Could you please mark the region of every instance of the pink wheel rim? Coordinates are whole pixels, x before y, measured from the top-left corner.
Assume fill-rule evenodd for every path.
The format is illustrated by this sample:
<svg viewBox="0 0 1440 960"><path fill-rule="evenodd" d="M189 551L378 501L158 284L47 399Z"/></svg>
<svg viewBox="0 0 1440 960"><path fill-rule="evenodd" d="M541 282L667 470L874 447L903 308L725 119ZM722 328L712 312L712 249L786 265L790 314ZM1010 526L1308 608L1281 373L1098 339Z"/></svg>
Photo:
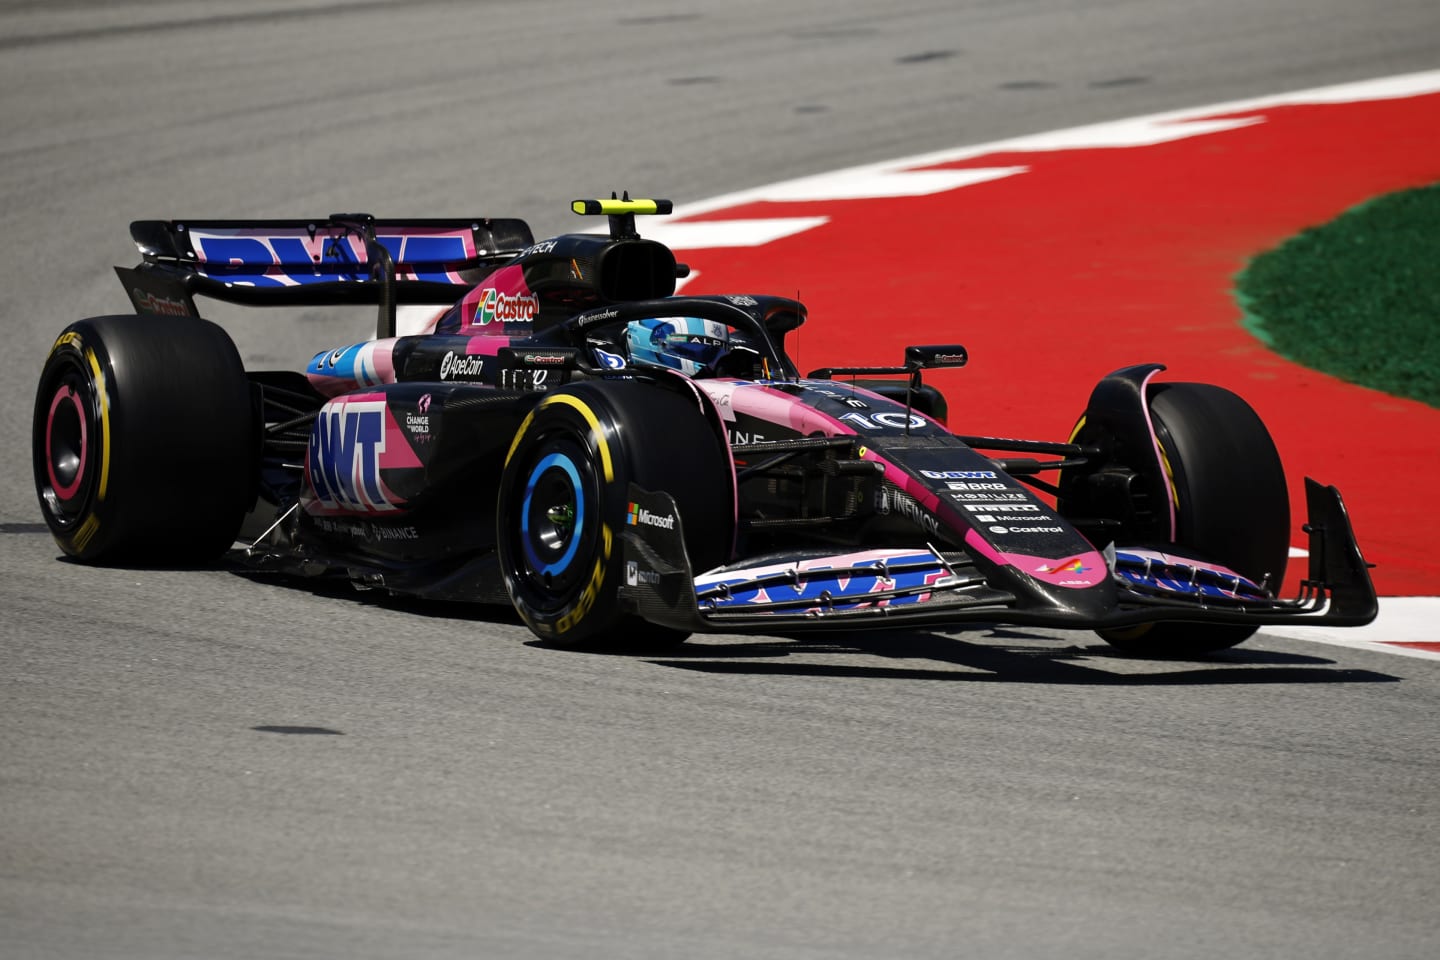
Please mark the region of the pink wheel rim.
<svg viewBox="0 0 1440 960"><path fill-rule="evenodd" d="M65 383L55 394L49 407L46 434L46 463L49 482L57 497L62 500L69 500L77 493L85 476L88 442L87 422L79 395L74 392L69 385ZM72 406L80 426L79 461L72 480L67 484L63 484L56 475L53 445L57 413L67 401Z"/></svg>

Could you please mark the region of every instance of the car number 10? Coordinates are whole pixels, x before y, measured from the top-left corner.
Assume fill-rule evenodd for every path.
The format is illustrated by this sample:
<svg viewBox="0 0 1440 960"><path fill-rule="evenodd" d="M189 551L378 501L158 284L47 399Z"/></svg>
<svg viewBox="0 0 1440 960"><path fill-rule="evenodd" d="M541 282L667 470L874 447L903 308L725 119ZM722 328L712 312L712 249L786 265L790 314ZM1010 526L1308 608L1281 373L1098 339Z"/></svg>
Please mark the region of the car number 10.
<svg viewBox="0 0 1440 960"><path fill-rule="evenodd" d="M908 427L913 429L925 426L927 422L924 418L916 414L906 414L884 411L866 415L855 412L849 412L841 415L838 419L852 424L861 430L873 431L888 428L902 429Z"/></svg>

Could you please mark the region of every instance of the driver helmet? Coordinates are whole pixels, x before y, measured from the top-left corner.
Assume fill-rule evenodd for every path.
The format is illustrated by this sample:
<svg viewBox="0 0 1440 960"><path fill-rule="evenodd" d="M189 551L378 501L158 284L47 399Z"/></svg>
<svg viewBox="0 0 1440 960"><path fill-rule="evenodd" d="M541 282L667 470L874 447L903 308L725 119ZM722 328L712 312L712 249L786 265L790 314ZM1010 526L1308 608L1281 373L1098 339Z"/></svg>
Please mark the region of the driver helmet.
<svg viewBox="0 0 1440 960"><path fill-rule="evenodd" d="M678 370L689 376L713 374L717 363L730 347L730 329L725 323L690 317L669 317L665 318L650 318L631 322L627 325L626 338L631 361L656 365Z"/></svg>

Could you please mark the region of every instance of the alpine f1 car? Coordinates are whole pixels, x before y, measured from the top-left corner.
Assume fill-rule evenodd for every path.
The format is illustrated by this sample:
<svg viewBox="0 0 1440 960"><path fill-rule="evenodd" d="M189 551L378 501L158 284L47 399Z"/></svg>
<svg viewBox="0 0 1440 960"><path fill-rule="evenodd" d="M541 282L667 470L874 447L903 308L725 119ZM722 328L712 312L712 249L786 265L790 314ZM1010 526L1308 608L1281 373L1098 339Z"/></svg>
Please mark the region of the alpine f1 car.
<svg viewBox="0 0 1440 960"><path fill-rule="evenodd" d="M675 284L688 270L665 245L637 234L635 215L671 212L668 200L576 200L575 213L608 216L609 232L578 232L540 241L517 219L388 221L348 214L313 220L137 221L130 228L143 262L117 270L137 313L80 320L62 331L42 369L33 421L34 476L44 517L63 552L86 562L210 562L228 553L261 570L340 577L397 594L513 605L536 636L558 644L680 640L698 631L789 633L810 629L1011 623L1094 630L1115 647L1147 655L1192 654L1236 645L1265 623L1364 624L1377 614L1375 594L1338 491L1306 479L1309 570L1295 598L1279 599L1291 529L1284 471L1270 436L1250 405L1217 385L1157 381L1158 363L1126 367L1099 381L1067 441L1017 440L952 432L943 395L922 381L924 369L964 365L962 345L910 346L898 365L839 367L800 374L784 347L807 313L798 300L770 295L680 296ZM228 334L197 311L196 295L249 305L378 305L377 337L315 354L303 371L246 371ZM397 336L397 306L432 304L421 333Z"/></svg>

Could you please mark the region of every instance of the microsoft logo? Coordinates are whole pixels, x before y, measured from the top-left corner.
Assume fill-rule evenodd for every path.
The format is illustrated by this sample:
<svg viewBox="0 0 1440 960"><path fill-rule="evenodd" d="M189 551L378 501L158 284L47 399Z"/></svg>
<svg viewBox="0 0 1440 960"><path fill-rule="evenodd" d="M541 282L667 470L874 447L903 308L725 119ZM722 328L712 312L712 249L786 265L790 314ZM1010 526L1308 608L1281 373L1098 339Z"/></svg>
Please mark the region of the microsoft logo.
<svg viewBox="0 0 1440 960"><path fill-rule="evenodd" d="M629 502L626 525L646 525L669 530L674 529L675 519L673 515L663 516L655 513L641 506L635 502Z"/></svg>

